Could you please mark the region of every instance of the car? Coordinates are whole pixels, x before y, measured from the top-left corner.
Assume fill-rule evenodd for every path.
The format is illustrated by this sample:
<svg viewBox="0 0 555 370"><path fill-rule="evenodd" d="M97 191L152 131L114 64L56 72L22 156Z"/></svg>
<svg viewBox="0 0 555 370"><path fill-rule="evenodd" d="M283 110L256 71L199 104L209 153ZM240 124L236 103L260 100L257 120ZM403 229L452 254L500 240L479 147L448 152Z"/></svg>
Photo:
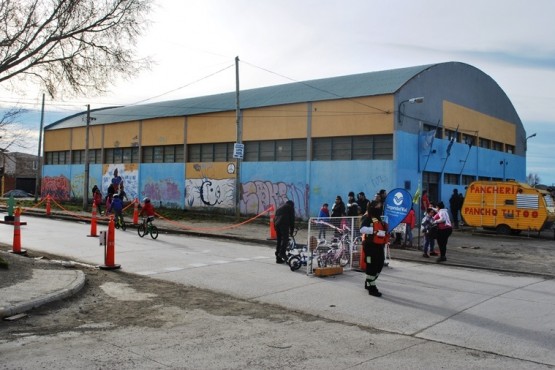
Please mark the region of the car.
<svg viewBox="0 0 555 370"><path fill-rule="evenodd" d="M11 190L3 194L3 198L4 197L8 198L12 196L15 198L25 198L34 197L34 194L32 194L20 189L13 189L15 190Z"/></svg>

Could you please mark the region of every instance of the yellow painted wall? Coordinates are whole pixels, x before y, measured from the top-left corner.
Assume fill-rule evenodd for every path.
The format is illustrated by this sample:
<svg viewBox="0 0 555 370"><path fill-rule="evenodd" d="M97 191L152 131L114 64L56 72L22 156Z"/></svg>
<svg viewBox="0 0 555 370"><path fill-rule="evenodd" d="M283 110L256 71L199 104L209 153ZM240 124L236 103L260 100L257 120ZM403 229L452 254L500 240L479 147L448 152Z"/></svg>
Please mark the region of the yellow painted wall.
<svg viewBox="0 0 555 370"><path fill-rule="evenodd" d="M70 149L69 146L71 135L71 129L61 129L59 130L45 131L44 136L44 152L53 151L66 151Z"/></svg>
<svg viewBox="0 0 555 370"><path fill-rule="evenodd" d="M124 148L138 145L139 139L139 122L130 122L126 123L118 123L105 126L104 133L104 148Z"/></svg>
<svg viewBox="0 0 555 370"><path fill-rule="evenodd" d="M512 145L516 145L516 125L475 111L447 101L443 101L443 116L444 126L449 129L454 130L459 126L459 132L466 133L473 135L477 132L478 137L496 141Z"/></svg>
<svg viewBox="0 0 555 370"><path fill-rule="evenodd" d="M344 136L361 135L388 134L393 133L394 125L394 99L392 95L383 95L385 96L368 97L320 102L313 103L312 122L312 137L318 137Z"/></svg>
<svg viewBox="0 0 555 370"><path fill-rule="evenodd" d="M186 169L187 179L201 179L205 178L212 179L228 179L236 177L235 166L235 162L203 162L201 163L186 163Z"/></svg>
<svg viewBox="0 0 555 370"><path fill-rule="evenodd" d="M291 105L277 106L247 110L243 112L243 141L258 140L274 140L296 138L306 138L307 134L307 104L293 104Z"/></svg>
<svg viewBox="0 0 555 370"><path fill-rule="evenodd" d="M184 135L185 117L172 117L168 118L160 118L142 121L142 146L174 145L183 144L184 140Z"/></svg>
<svg viewBox="0 0 555 370"><path fill-rule="evenodd" d="M234 111L226 112L203 115L187 117L187 143L192 144L204 143L235 142L236 140L236 120Z"/></svg>
<svg viewBox="0 0 555 370"><path fill-rule="evenodd" d="M78 128L73 128L71 148L74 150L84 150L86 137L85 135L86 131L86 127L76 127ZM102 126L89 126L89 149L102 149Z"/></svg>

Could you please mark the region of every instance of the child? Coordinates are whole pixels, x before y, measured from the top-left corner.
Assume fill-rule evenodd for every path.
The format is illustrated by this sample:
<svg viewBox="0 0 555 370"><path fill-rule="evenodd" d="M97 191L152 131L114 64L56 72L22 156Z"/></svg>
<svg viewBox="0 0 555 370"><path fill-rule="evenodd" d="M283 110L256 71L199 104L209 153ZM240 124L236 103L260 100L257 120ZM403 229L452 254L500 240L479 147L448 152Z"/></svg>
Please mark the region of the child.
<svg viewBox="0 0 555 370"><path fill-rule="evenodd" d="M145 197L143 201L143 206L140 213L140 216L143 217L146 215L146 217L144 220L145 226L147 222L152 222L154 219L155 214L155 210L149 198Z"/></svg>
<svg viewBox="0 0 555 370"><path fill-rule="evenodd" d="M111 209L114 213L116 225L118 222L120 219L122 224L123 222L123 217L122 213L123 209L123 203L118 194L114 194L112 202L111 205Z"/></svg>
<svg viewBox="0 0 555 370"><path fill-rule="evenodd" d="M102 215L102 195L98 187L95 184L95 186L93 189L93 202L96 206L98 214L101 215Z"/></svg>
<svg viewBox="0 0 555 370"><path fill-rule="evenodd" d="M433 226L434 217L435 213L434 209L428 206L426 214L422 220L421 225L421 230L424 234L423 257L428 258L432 255L433 256L438 254L434 252L434 238L431 234L431 229Z"/></svg>
<svg viewBox="0 0 555 370"><path fill-rule="evenodd" d="M319 221L327 221L330 216L329 210L328 207L328 203L324 203L321 208L318 217ZM326 237L326 225L322 224L320 224L319 239L325 239Z"/></svg>

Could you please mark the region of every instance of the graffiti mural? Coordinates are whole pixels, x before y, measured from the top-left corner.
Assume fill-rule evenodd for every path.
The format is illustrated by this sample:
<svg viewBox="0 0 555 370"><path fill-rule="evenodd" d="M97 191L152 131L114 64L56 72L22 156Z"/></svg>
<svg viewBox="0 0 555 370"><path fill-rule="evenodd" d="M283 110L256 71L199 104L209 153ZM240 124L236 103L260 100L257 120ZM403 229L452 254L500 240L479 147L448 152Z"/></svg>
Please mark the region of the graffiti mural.
<svg viewBox="0 0 555 370"><path fill-rule="evenodd" d="M59 176L51 177L47 176L42 179L41 193L42 197L49 195L54 199L60 201L65 201L70 200L70 192L71 190L70 181L66 176L61 175Z"/></svg>
<svg viewBox="0 0 555 370"><path fill-rule="evenodd" d="M306 207L308 195L307 190L304 184L300 185L290 184L283 182L261 181L252 181L242 184L241 213L252 214L258 214L264 211L271 205L276 209L288 200L292 200L295 204L295 210L296 216L305 219L307 218Z"/></svg>
<svg viewBox="0 0 555 370"><path fill-rule="evenodd" d="M232 208L236 205L234 203L235 185L235 168L233 163L196 163L187 165L186 195L185 202L187 207L201 207Z"/></svg>
<svg viewBox="0 0 555 370"><path fill-rule="evenodd" d="M143 186L143 195L150 198L154 202L163 202L164 206L168 207L175 208L181 207L180 202L181 198L179 186L173 179L167 179L155 180L149 177L145 182Z"/></svg>
<svg viewBox="0 0 555 370"><path fill-rule="evenodd" d="M102 171L102 184L101 191L103 194L107 194L107 190L110 184L117 188L116 193L120 187L124 189L128 199L131 200L138 197L138 164L104 164Z"/></svg>

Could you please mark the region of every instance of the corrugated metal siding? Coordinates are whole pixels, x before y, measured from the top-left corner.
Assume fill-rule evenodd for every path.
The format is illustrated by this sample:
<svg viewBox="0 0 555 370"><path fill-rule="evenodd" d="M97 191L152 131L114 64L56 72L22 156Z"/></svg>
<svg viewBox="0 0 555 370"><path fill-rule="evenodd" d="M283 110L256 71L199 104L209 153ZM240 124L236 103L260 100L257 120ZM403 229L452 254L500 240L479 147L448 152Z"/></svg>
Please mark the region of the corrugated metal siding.
<svg viewBox="0 0 555 370"><path fill-rule="evenodd" d="M390 94L394 93L413 77L434 65L426 65L412 67L321 79L240 91L240 103L241 109L246 109L270 106L357 97ZM235 92L214 95L132 106L106 108L95 110L91 115L96 119L90 123L94 125L141 120L163 117L186 116L209 113L235 110ZM86 113L84 112L58 121L47 126L45 130L67 128L84 126Z"/></svg>

